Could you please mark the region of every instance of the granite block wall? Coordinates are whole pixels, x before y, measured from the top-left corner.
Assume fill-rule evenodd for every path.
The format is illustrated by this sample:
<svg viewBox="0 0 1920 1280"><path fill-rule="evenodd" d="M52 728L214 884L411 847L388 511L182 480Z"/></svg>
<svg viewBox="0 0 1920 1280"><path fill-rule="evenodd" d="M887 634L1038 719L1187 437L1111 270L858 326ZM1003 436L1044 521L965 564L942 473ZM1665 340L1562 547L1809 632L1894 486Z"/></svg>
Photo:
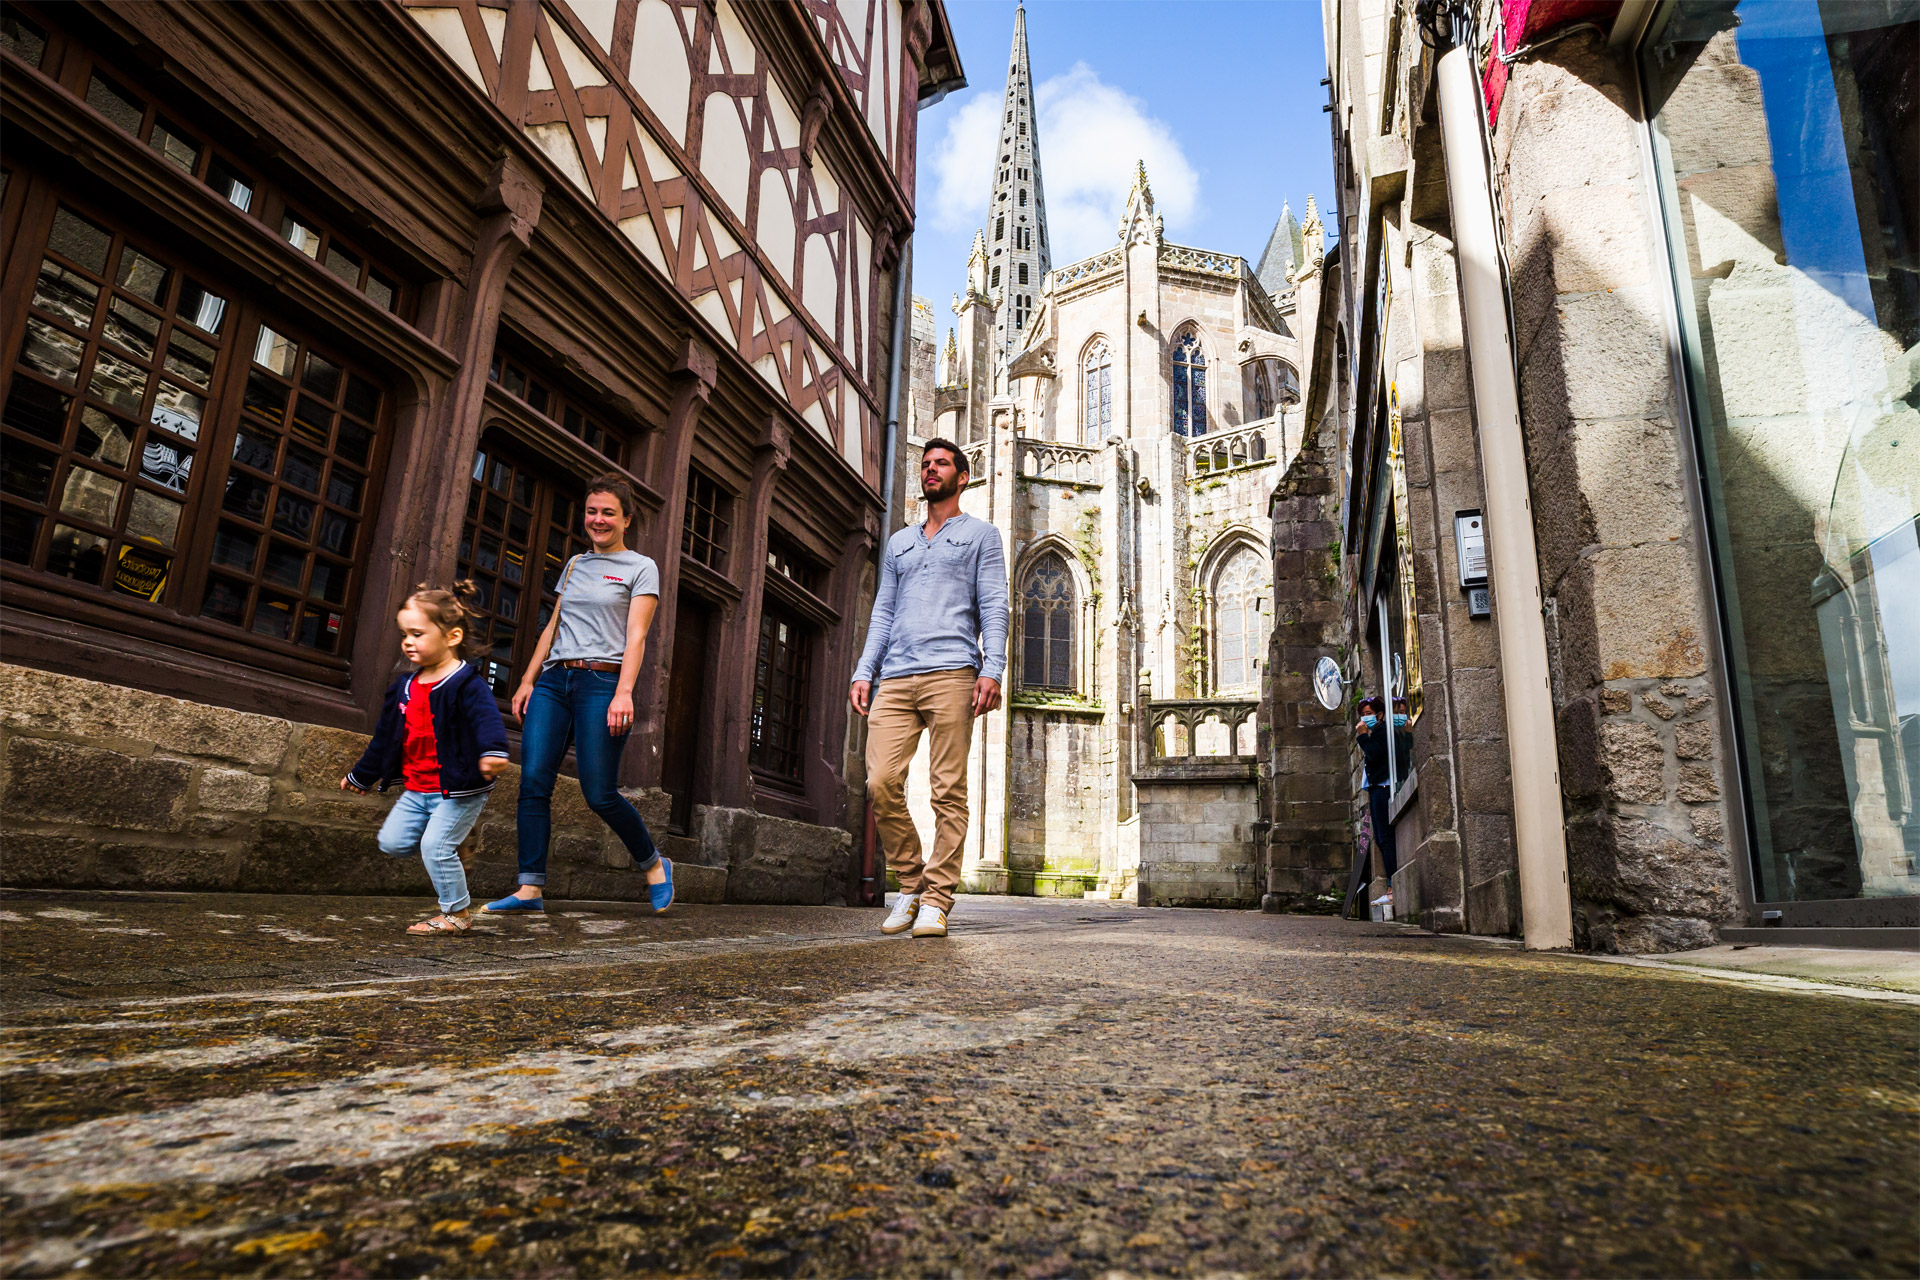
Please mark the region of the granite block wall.
<svg viewBox="0 0 1920 1280"><path fill-rule="evenodd" d="M365 748L362 734L216 707L4 663L0 678L0 883L15 887L145 889L286 893L431 894L421 864L380 854L374 838L392 798L341 793L336 784ZM850 837L845 831L735 810L697 810L693 838L666 837L668 796L650 789L628 793L676 864L676 891L681 902L838 902L844 900ZM587 808L576 781L563 776L555 785L548 896L561 899L645 900L646 884L623 846ZM519 769L513 765L496 785L468 846L476 859L471 881L477 899L511 891L517 866L515 822Z"/></svg>

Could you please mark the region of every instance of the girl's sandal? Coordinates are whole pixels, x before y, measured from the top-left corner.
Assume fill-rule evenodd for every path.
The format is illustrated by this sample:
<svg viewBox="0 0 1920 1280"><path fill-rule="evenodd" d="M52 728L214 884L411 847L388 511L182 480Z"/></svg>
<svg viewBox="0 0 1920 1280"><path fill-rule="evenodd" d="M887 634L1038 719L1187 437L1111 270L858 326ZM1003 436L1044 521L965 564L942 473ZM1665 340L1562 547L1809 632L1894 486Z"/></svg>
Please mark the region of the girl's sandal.
<svg viewBox="0 0 1920 1280"><path fill-rule="evenodd" d="M458 934L467 932L473 927L470 919L448 914L440 914L426 920L415 923L405 931L412 935L425 935L445 933Z"/></svg>

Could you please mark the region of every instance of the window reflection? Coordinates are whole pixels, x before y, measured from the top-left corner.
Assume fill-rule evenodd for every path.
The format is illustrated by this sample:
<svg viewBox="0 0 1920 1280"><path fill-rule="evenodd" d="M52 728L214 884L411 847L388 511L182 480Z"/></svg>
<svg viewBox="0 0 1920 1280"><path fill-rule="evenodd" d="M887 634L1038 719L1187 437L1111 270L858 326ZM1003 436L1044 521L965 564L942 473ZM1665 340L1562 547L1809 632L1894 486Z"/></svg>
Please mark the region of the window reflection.
<svg viewBox="0 0 1920 1280"><path fill-rule="evenodd" d="M1758 898L1764 901L1839 899L1920 893L1920 556L1914 529L1920 500L1920 116L1920 7L1910 3L1730 4L1685 0L1643 54L1678 284L1737 698L1739 749L1746 763Z"/></svg>

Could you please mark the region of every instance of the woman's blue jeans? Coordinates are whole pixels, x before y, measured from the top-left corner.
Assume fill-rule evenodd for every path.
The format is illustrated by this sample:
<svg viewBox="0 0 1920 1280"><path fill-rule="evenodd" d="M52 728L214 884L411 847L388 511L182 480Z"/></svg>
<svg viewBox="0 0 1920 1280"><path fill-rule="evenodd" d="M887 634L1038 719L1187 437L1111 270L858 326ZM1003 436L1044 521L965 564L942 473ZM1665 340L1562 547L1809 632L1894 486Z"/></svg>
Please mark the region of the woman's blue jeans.
<svg viewBox="0 0 1920 1280"><path fill-rule="evenodd" d="M612 736L607 727L607 712L617 689L618 673L553 666L541 674L525 713L522 729L522 767L517 812L519 885L544 885L551 834L551 798L556 776L570 744L575 750L579 780L586 803L621 839L638 869L648 870L660 856L642 817L618 790L619 763L629 735Z"/></svg>

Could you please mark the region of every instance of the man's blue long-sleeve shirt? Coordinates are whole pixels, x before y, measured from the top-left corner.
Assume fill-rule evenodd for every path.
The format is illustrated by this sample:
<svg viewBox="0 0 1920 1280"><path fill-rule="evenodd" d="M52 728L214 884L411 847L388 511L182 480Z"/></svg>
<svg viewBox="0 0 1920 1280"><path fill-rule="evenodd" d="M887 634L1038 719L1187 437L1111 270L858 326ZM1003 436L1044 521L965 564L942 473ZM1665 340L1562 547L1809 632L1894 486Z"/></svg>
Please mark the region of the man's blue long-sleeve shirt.
<svg viewBox="0 0 1920 1280"><path fill-rule="evenodd" d="M1009 614L1007 573L1000 536L990 523L961 513L949 518L930 541L920 524L896 532L887 545L864 650L853 675L855 681L871 681L967 667L976 668L980 676L1004 683Z"/></svg>

